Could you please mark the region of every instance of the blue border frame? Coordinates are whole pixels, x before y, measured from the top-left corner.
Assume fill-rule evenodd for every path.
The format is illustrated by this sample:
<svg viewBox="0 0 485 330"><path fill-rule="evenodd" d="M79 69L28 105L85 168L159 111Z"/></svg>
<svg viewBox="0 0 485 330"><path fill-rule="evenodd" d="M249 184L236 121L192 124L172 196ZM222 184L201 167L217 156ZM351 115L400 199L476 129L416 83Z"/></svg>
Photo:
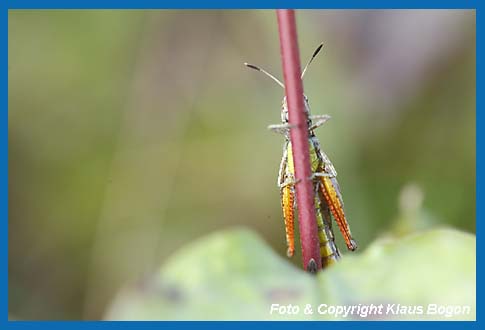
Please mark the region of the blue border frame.
<svg viewBox="0 0 485 330"><path fill-rule="evenodd" d="M442 8L451 9L476 9L479 1L475 0L396 0L392 1L376 0L359 1L357 0L329 0L325 1L319 0L268 0L236 1L218 0L200 1L192 0L180 2L176 1L161 2L156 0L142 0L138 1L128 0L121 1L107 0L98 1L94 0L74 0L70 1L56 0L46 0L42 1L30 0L10 0L7 4L8 9L109 9L113 8L134 9L250 9L264 9L285 8L314 9L318 8L327 9L429 9L433 8L438 9Z"/></svg>
<svg viewBox="0 0 485 330"><path fill-rule="evenodd" d="M2 125L5 129L1 143L2 152L2 165L1 187L3 222L3 248L0 255L5 268L0 273L3 284L2 297L0 307L7 312L0 320L0 329L38 329L93 328L97 327L143 329L159 327L175 328L196 326L201 329L212 329L216 327L232 327L239 329L250 327L262 328L269 326L267 322L258 321L242 322L213 321L205 322L151 322L141 322L61 321L8 321L8 9L15 9L163 9L263 9L284 8L365 9L476 9L476 67L477 71L476 82L477 89L476 102L476 209L476 228L477 234L482 231L479 219L482 218L481 203L485 202L480 184L483 180L480 174L483 164L480 148L485 143L480 129L483 125L484 110L479 111L481 104L481 67L479 59L484 54L479 39L481 32L479 1L463 0L403 0L392 1L375 0L365 1L352 0L332 1L312 0L289 0L231 1L216 0L201 2L192 0L181 2L173 1L164 3L153 0L127 1L101 0L74 0L70 1L52 0L41 1L31 0L12 0L2 2L2 26L5 49L2 53L3 70L5 75L3 101L5 105L5 112ZM348 328L357 326L363 329L371 329L384 327L401 328L421 328L438 327L442 329L479 327L481 317L481 300L480 295L482 286L477 280L477 322L426 322L422 321L404 322L392 322L360 321L358 325L353 322L330 322L318 323L314 321L300 322L270 322L281 330L299 328ZM477 275L482 274L481 265L480 242L477 238Z"/></svg>
<svg viewBox="0 0 485 330"><path fill-rule="evenodd" d="M480 209L481 204L485 201L483 195L480 183L482 177L479 175L480 169L483 165L482 156L480 152L480 146L484 144L483 139L483 135L480 130L480 127L483 127L483 110L479 111L481 104L481 74L479 62L480 55L484 56L481 48L481 44L479 41L479 36L482 35L481 32L482 27L479 22L479 15L482 11L477 8L476 11L476 235L477 239L476 252L476 279L481 278L478 275L482 273L480 266L481 265L480 258L481 253L480 248L479 232L482 231L479 219L482 218L482 213ZM476 283L477 310L476 317L477 323L479 322L480 316L479 318L480 311L479 307L481 302L480 298L481 286L479 280Z"/></svg>

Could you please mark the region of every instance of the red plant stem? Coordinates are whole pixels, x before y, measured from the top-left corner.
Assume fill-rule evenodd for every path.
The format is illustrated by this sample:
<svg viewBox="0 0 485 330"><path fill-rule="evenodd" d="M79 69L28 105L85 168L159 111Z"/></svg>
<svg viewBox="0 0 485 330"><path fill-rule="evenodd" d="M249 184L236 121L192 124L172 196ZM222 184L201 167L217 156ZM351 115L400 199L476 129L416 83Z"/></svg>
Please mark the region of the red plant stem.
<svg viewBox="0 0 485 330"><path fill-rule="evenodd" d="M290 136L292 147L296 179L298 183L295 185L296 189L296 196L298 208L298 215L303 264L304 269L309 270L308 264L312 259L316 262L317 269L321 269L321 261L319 247L318 233L314 203L314 191L312 182L309 180L311 173L308 137L307 116L304 110L303 89L299 54L294 10L277 10L277 15L281 54L282 60L286 95L289 115L289 124L293 126L290 131Z"/></svg>

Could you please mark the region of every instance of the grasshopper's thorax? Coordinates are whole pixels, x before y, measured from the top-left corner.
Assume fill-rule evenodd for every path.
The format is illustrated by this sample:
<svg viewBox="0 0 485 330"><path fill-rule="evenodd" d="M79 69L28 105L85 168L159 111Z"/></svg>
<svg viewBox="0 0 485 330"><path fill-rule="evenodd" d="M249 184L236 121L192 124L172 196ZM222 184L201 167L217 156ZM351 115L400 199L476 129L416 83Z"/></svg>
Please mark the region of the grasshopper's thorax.
<svg viewBox="0 0 485 330"><path fill-rule="evenodd" d="M288 109L286 96L285 96L282 101L281 116L282 123L285 124L289 123ZM312 124L310 117L310 108L308 99L305 94L304 96L303 94L304 100L304 109L307 120L307 127L310 127Z"/></svg>
<svg viewBox="0 0 485 330"><path fill-rule="evenodd" d="M308 137L310 158L311 164L311 168L312 172L316 172L321 164L321 160L319 156L319 144L316 139L313 131L309 131L309 135ZM288 161L288 165L290 170L294 175L294 169L292 149L290 140L288 132L286 137L288 142L287 145ZM287 102L286 95L282 101L281 117L282 123L286 124L289 122ZM311 127L312 123L310 116L310 108L308 98L304 95L305 114L307 119L307 127Z"/></svg>
<svg viewBox="0 0 485 330"><path fill-rule="evenodd" d="M310 156L311 168L312 173L313 173L317 172L322 163L322 162L320 158L314 142L312 138L309 138L309 152ZM294 174L294 165L292 149L291 141L288 140L287 144L288 164L288 168L290 172Z"/></svg>

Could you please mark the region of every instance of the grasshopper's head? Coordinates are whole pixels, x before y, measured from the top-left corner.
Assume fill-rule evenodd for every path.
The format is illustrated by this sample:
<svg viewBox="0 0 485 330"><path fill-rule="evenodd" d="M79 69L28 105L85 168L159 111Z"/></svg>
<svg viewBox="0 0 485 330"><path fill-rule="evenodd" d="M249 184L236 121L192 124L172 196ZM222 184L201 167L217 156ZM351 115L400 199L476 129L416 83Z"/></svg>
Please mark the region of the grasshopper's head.
<svg viewBox="0 0 485 330"><path fill-rule="evenodd" d="M261 68L255 65L247 63L243 63L248 67L257 71L261 72L271 79L284 89L285 89L285 85L273 75ZM282 103L281 115L281 119L283 123L288 123L288 109L287 104L286 97L284 97ZM302 80L309 66L313 60L321 50L323 46L322 42L316 49L307 63L304 68L301 75ZM310 110L309 106L308 99L304 94L304 102L305 112L307 117L309 121Z"/></svg>
<svg viewBox="0 0 485 330"><path fill-rule="evenodd" d="M288 109L286 96L285 96L282 101L281 115L281 119L283 123L287 123L289 122ZM307 117L308 119L310 115L310 109L308 99L305 94L304 96L303 94L304 100L304 110Z"/></svg>

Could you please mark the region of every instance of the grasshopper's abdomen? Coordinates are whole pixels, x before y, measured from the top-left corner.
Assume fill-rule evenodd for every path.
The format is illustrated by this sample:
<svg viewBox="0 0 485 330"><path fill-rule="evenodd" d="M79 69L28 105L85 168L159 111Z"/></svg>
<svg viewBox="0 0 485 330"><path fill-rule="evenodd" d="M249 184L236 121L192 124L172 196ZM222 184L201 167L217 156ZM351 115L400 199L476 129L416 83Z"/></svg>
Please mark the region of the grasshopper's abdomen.
<svg viewBox="0 0 485 330"><path fill-rule="evenodd" d="M319 180L314 180L315 199L314 201L316 212L316 218L317 222L320 253L323 269L340 259L340 253L335 243L334 234L332 230L331 223L330 209L329 208L320 192L320 184ZM282 197L283 211L285 220L288 246L288 255L290 251L290 248L294 249L293 237L294 229L293 231L294 219L293 208L288 208L289 205L294 205L287 200L285 202L285 196L290 196L294 199L294 190L293 186L285 186L282 191ZM311 168L313 173L318 171L322 162L313 141L309 138L309 145ZM285 177L295 177L291 144L290 141L287 146L288 162L286 170ZM287 235L291 232L291 236ZM292 196L290 192L293 192Z"/></svg>
<svg viewBox="0 0 485 330"><path fill-rule="evenodd" d="M336 262L340 259L340 253L336 245L334 235L331 226L331 221L330 214L328 211L328 207L322 204L322 200L318 197L318 193L315 199L316 215L318 230L319 243L322 268L325 268L332 264Z"/></svg>

